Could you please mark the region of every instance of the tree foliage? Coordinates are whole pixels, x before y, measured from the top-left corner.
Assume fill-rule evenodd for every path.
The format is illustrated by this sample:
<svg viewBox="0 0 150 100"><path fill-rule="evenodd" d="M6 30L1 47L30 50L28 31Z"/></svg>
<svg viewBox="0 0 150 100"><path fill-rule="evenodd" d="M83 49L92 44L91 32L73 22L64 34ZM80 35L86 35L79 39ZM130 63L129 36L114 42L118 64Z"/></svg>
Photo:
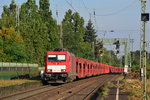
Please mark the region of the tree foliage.
<svg viewBox="0 0 150 100"><path fill-rule="evenodd" d="M87 26L86 27L86 31L84 37L84 41L86 42L90 42L91 43L96 41L96 36L97 38L96 32L92 23L91 20L89 20Z"/></svg>
<svg viewBox="0 0 150 100"><path fill-rule="evenodd" d="M16 10L17 6L14 1L15 0L12 0L11 5L10 3L9 7L5 6L3 6L3 10L2 17L0 20L1 23L0 24L1 29L3 27L16 27Z"/></svg>
<svg viewBox="0 0 150 100"><path fill-rule="evenodd" d="M84 41L83 36L84 38L85 30L84 25L84 21L83 17L80 17L79 13L75 12L76 13L71 12L73 11L69 9L66 13L62 23L63 27L63 38L64 48L66 48L70 51L74 53L75 53L76 56L84 57L86 58L90 58L91 56L91 47L89 43L85 42Z"/></svg>
<svg viewBox="0 0 150 100"><path fill-rule="evenodd" d="M59 24L58 26L56 21L52 16L52 12L50 9L50 4L49 0L39 0L39 5L36 4L36 0L25 0L27 1L20 6L18 14L17 11L18 6L15 4L14 0L12 0L11 4L9 6L5 6L3 7L3 11L0 20L0 61L5 62L18 62L37 63L41 66L45 65L44 64L45 54L46 52L60 47L60 26ZM65 14L64 18L62 22L63 36L63 42L64 48L69 49L67 50L75 54L76 56L101 62L102 63L109 64L115 66L120 66L117 62L121 61L117 58L117 57L113 51L109 51L106 49L104 49L104 55L103 57L99 56L99 51L98 47L95 46L95 50L96 58L97 59L93 58L92 47L92 43L96 41L96 37L97 37L93 24L91 20L89 20L85 28L84 25L84 18L80 16L80 14L69 9ZM133 63L138 63L138 61L134 60ZM18 15L19 13L19 22L18 19Z"/></svg>
<svg viewBox="0 0 150 100"><path fill-rule="evenodd" d="M24 49L24 54L26 54L26 58L25 62L33 63L37 63L41 65L45 64L44 63L45 55L46 51L52 50L54 48L58 48L60 44L59 43L59 33L58 26L56 22L57 21L52 18L52 14L50 10L49 11L50 5L49 0L39 0L39 8L35 0L29 0L21 5L21 7L19 11L19 26L17 26L16 9L17 7L14 1L15 0L12 0L11 4L8 6L10 7L4 6L3 10L2 17L0 20L0 28L5 27L9 29L9 28L13 27L15 28L14 31L17 30L17 33L15 38L14 36L14 41L18 41L18 42L23 44L25 46L21 48ZM13 33L5 33L2 40L1 38L0 41L0 48L4 41L5 43L5 39L9 39ZM13 52L19 55L21 55L17 50L18 48L18 51L20 47L19 47L14 44L13 46L17 47L12 49L15 50L11 52ZM6 53L10 52L11 50L8 44L6 44ZM16 56L13 56L14 59L16 59ZM3 52L2 48L0 51L1 52Z"/></svg>
<svg viewBox="0 0 150 100"><path fill-rule="evenodd" d="M13 27L8 28L2 27L2 29L0 29L0 57L1 55L0 59L1 61L6 62L22 62L26 61L26 55L24 49L25 48L23 39L21 35L16 32L15 31Z"/></svg>

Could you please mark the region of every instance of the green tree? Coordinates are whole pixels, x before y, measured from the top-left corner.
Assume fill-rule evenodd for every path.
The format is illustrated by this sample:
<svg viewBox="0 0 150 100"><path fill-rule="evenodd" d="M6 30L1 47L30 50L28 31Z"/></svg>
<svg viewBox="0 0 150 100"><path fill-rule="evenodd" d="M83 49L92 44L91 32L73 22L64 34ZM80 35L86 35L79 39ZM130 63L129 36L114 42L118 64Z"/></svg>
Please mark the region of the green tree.
<svg viewBox="0 0 150 100"><path fill-rule="evenodd" d="M22 36L16 32L15 33L15 29L12 27L8 28L2 27L2 29L0 29L0 52L1 50L0 57L1 55L0 60L0 61L7 62L22 62L26 61L26 56L24 46L24 42Z"/></svg>
<svg viewBox="0 0 150 100"><path fill-rule="evenodd" d="M45 34L47 38L45 40L45 44L47 48L45 49L48 50L52 50L52 49L60 47L59 39L60 37L59 32L59 28L57 24L56 20L53 19L51 11L49 10L50 6L49 0L40 0L39 3L40 7L39 12L43 22L46 26L47 27L46 34ZM43 31L45 31L44 29Z"/></svg>
<svg viewBox="0 0 150 100"><path fill-rule="evenodd" d="M17 6L14 1L15 0L12 0L11 5L10 3L9 7L5 6L3 8L2 18L0 19L0 23L1 29L3 27L7 27L7 28L11 27L15 27L16 25L16 10Z"/></svg>
<svg viewBox="0 0 150 100"><path fill-rule="evenodd" d="M31 63L32 62L36 63L37 61L38 63L36 56L34 40L35 42L37 38L35 34L37 34L38 26L37 27L38 23L39 20L37 19L39 18L38 14L37 10L38 12L38 7L35 2L35 0L29 0L21 6L20 19L20 25L19 29L23 37L25 44L27 57L27 61Z"/></svg>
<svg viewBox="0 0 150 100"><path fill-rule="evenodd" d="M47 19L52 18L52 14L50 10L48 9L50 9L50 5L49 0L40 0L39 2L40 8L39 6L39 10L43 18L44 22L48 21L47 20Z"/></svg>
<svg viewBox="0 0 150 100"><path fill-rule="evenodd" d="M96 37L97 37L96 32L94 28L93 23L91 22L91 20L89 20L87 26L86 26L86 30L84 35L84 40L85 42L89 42L91 44L91 48L93 48L94 49L94 51L93 50L91 52L93 54L93 57L95 59L95 57L97 57L98 55L97 55L98 53L96 46L95 47ZM94 52L94 51L96 51Z"/></svg>
<svg viewBox="0 0 150 100"><path fill-rule="evenodd" d="M91 20L89 20L87 26L86 27L86 31L84 35L84 41L86 42L90 42L91 43L96 41L96 36L97 38L96 32L94 28L93 23L92 24Z"/></svg>
<svg viewBox="0 0 150 100"><path fill-rule="evenodd" d="M75 12L76 13L71 12L73 11L69 9L66 13L62 23L63 27L63 38L64 42L63 40L64 46L65 48L74 53L75 53L76 56L82 57L90 59L91 57L91 47L89 43L85 42L84 41L83 37L84 37L85 30L84 25L84 21L83 17L80 17L79 13Z"/></svg>
<svg viewBox="0 0 150 100"><path fill-rule="evenodd" d="M44 63L45 55L46 51L50 50L54 48L59 47L59 40L58 27L56 22L52 17L51 11L49 9L50 4L48 0L40 0L39 3L39 9L35 2L35 0L29 0L21 6L20 19L21 17L20 27L19 29L21 33L23 36L25 42L26 48L26 52L28 56L28 62L37 63L38 63L42 66Z"/></svg>

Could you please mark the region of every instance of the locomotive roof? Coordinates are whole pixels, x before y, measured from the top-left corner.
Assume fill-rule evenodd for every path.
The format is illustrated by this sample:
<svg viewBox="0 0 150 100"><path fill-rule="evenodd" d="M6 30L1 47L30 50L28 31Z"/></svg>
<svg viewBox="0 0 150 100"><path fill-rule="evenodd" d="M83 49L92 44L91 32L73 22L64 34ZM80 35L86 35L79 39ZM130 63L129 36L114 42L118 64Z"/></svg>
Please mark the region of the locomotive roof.
<svg viewBox="0 0 150 100"><path fill-rule="evenodd" d="M58 53L65 52L70 54L70 55L75 57L76 56L72 53L66 50L67 51L49 51L46 53L50 52L54 52L52 53L56 52Z"/></svg>

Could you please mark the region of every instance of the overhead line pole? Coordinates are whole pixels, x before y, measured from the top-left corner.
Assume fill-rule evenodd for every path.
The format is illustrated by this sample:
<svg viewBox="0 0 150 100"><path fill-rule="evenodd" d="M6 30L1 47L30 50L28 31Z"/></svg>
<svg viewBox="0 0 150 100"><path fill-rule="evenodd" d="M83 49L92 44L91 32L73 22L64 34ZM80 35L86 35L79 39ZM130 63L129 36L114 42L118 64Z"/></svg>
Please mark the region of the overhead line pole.
<svg viewBox="0 0 150 100"><path fill-rule="evenodd" d="M131 55L130 42L130 33L128 39L128 43L129 47L128 45L129 55L129 66L131 67L132 66L131 61Z"/></svg>
<svg viewBox="0 0 150 100"><path fill-rule="evenodd" d="M60 40L61 48L64 48L63 43L63 33L62 22L60 24Z"/></svg>
<svg viewBox="0 0 150 100"><path fill-rule="evenodd" d="M18 28L20 24L20 10L19 5L17 5L15 11L16 9L16 24L17 32L19 32L19 29Z"/></svg>
<svg viewBox="0 0 150 100"><path fill-rule="evenodd" d="M133 47L134 39L130 39L130 42L132 46L131 47L131 66L134 60L134 58Z"/></svg>
<svg viewBox="0 0 150 100"><path fill-rule="evenodd" d="M146 55L146 24L149 19L149 15L150 14L146 13L146 0L141 0L141 22L142 20L141 25L141 34L140 32L141 36L141 48L140 55L141 53L140 60L141 73L143 69L143 73L142 78L144 88L143 95L143 97L144 95L143 100L147 100L147 82L146 67L146 58L147 60Z"/></svg>
<svg viewBox="0 0 150 100"><path fill-rule="evenodd" d="M60 43L60 47L63 48L64 48L63 43L63 28L61 20L60 23L60 28L59 26L60 33L59 31L60 35L60 39L59 41ZM57 9L56 11L57 23L58 25L59 23L59 13Z"/></svg>
<svg viewBox="0 0 150 100"><path fill-rule="evenodd" d="M145 29L144 31L145 27L145 24L144 26L145 22L143 20L141 23L140 37L140 62L141 74L142 82L144 82L144 71L143 67L144 59L144 54L143 56L144 52L143 54L144 48L144 43L143 45L144 41L144 35ZM141 13L145 13L146 11L146 0L141 0Z"/></svg>

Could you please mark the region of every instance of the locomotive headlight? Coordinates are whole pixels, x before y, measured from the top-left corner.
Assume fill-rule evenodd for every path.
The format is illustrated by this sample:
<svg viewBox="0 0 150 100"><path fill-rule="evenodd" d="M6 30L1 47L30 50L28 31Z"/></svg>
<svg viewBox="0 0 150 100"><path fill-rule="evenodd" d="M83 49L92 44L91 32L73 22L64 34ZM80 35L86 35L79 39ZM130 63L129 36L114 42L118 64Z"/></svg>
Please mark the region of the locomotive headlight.
<svg viewBox="0 0 150 100"><path fill-rule="evenodd" d="M61 69L62 73L63 72L67 71L65 69Z"/></svg>
<svg viewBox="0 0 150 100"><path fill-rule="evenodd" d="M51 69L47 70L51 72L53 70Z"/></svg>
<svg viewBox="0 0 150 100"><path fill-rule="evenodd" d="M61 74L62 77L67 77L67 74Z"/></svg>

